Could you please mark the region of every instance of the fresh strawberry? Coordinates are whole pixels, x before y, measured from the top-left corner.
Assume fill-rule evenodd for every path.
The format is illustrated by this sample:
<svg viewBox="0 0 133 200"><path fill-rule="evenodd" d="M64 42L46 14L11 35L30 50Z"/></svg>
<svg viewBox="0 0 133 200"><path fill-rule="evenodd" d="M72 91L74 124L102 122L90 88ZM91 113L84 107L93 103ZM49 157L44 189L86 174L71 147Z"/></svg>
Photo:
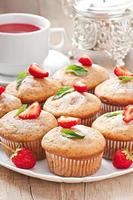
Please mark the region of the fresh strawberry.
<svg viewBox="0 0 133 200"><path fill-rule="evenodd" d="M32 152L28 149L24 148L17 148L14 152L11 157L12 162L14 163L16 167L24 169L30 169L34 167L36 163L35 157L34 159Z"/></svg>
<svg viewBox="0 0 133 200"><path fill-rule="evenodd" d="M31 64L28 70L30 74L36 78L44 78L49 76L49 73L47 72L38 65L39 64L34 63L32 64Z"/></svg>
<svg viewBox="0 0 133 200"><path fill-rule="evenodd" d="M112 162L114 166L115 167L119 169L126 169L130 167L132 165L133 161L133 157L132 153L131 153L127 150L117 150L115 154Z"/></svg>
<svg viewBox="0 0 133 200"><path fill-rule="evenodd" d="M133 72L132 74L129 70L122 66L117 66L114 70L114 74L117 76L133 76Z"/></svg>
<svg viewBox="0 0 133 200"><path fill-rule="evenodd" d="M84 66L87 66L88 67L92 66L93 62L89 57L81 57L81 59L80 57L78 61Z"/></svg>
<svg viewBox="0 0 133 200"><path fill-rule="evenodd" d="M81 82L82 81L77 81L73 86L76 91L83 93L83 92L87 92L88 90L88 89L87 85Z"/></svg>
<svg viewBox="0 0 133 200"><path fill-rule="evenodd" d="M64 128L71 128L71 127L81 123L81 120L78 118L72 117L60 116L62 117L58 118L58 125Z"/></svg>
<svg viewBox="0 0 133 200"><path fill-rule="evenodd" d="M128 123L129 122L133 120L133 105L129 105L126 107L125 108L123 112L123 116L125 116L123 118L124 122Z"/></svg>
<svg viewBox="0 0 133 200"><path fill-rule="evenodd" d="M36 163L36 159L34 157L32 153L29 149L23 148L16 148L16 150L13 149L6 144L0 141L0 144L11 153L11 157L10 158L12 162L17 166L15 167L26 169L30 169L34 167Z"/></svg>
<svg viewBox="0 0 133 200"><path fill-rule="evenodd" d="M35 119L39 117L41 112L41 107L39 103L37 102L35 102L32 104L25 110L18 115L20 119Z"/></svg>
<svg viewBox="0 0 133 200"><path fill-rule="evenodd" d="M0 95L5 91L5 87L1 86L0 87Z"/></svg>

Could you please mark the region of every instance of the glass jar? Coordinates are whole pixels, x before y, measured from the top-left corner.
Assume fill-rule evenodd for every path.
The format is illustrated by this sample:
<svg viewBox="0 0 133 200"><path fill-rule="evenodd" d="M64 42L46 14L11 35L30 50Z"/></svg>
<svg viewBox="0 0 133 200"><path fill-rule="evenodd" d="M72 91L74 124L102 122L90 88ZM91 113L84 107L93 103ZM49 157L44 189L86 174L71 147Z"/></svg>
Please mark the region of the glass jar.
<svg viewBox="0 0 133 200"><path fill-rule="evenodd" d="M103 50L108 52L113 58L117 65L122 65L124 64L123 60L132 47L133 43L133 0L108 0L104 1L98 0L77 0L73 5L73 19L74 27L73 44L76 48L84 50L94 50L99 51Z"/></svg>

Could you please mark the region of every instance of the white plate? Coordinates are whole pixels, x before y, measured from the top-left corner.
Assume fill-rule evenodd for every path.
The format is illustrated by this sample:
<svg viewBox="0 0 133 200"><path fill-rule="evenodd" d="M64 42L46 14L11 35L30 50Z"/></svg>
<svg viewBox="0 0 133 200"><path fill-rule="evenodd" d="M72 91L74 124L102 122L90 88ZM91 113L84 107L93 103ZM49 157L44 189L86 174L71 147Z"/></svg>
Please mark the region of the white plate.
<svg viewBox="0 0 133 200"><path fill-rule="evenodd" d="M47 163L46 159L42 161L37 162L36 166L31 170L25 170L17 168L16 168L5 154L0 147L0 165L1 165L9 169L22 174L33 177L49 181L58 182L74 183L87 182L93 182L111 178L123 175L128 173L133 172L133 167L126 170L118 170L113 167L111 161L108 161L104 159L102 161L102 165L99 171L93 175L92 176L82 177L81 178L69 177L68 178L64 177L57 176L51 173L48 169Z"/></svg>

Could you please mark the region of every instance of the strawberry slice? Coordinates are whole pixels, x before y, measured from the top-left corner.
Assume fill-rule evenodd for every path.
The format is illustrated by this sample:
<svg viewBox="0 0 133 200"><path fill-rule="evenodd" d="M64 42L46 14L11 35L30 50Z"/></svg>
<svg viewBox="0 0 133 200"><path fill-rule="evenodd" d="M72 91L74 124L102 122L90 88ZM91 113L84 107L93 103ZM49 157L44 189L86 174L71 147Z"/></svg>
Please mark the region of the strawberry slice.
<svg viewBox="0 0 133 200"><path fill-rule="evenodd" d="M34 102L34 103L30 105L27 109L18 115L20 119L35 119L39 117L41 112L41 107L39 103L38 102Z"/></svg>
<svg viewBox="0 0 133 200"><path fill-rule="evenodd" d="M64 128L71 128L71 127L81 123L81 120L78 118L72 117L60 116L62 117L58 118L58 125Z"/></svg>
<svg viewBox="0 0 133 200"><path fill-rule="evenodd" d="M133 72L132 74L129 70L122 66L117 66L114 70L114 74L117 76L133 76Z"/></svg>
<svg viewBox="0 0 133 200"><path fill-rule="evenodd" d="M5 87L1 86L0 87L0 95L5 91Z"/></svg>
<svg viewBox="0 0 133 200"><path fill-rule="evenodd" d="M123 112L123 117L124 115L123 120L123 121L127 123L133 120L133 105L128 105Z"/></svg>
<svg viewBox="0 0 133 200"><path fill-rule="evenodd" d="M82 81L77 81L74 85L74 89L79 92L83 93L84 92L88 92L89 89L88 89L87 85L81 82Z"/></svg>
<svg viewBox="0 0 133 200"><path fill-rule="evenodd" d="M30 74L36 78L45 78L49 76L49 73L47 72L43 69L36 63L32 63L34 64L31 64L28 70Z"/></svg>
<svg viewBox="0 0 133 200"><path fill-rule="evenodd" d="M87 66L88 67L92 66L93 62L89 57L81 57L81 59L80 57L78 61L84 66Z"/></svg>

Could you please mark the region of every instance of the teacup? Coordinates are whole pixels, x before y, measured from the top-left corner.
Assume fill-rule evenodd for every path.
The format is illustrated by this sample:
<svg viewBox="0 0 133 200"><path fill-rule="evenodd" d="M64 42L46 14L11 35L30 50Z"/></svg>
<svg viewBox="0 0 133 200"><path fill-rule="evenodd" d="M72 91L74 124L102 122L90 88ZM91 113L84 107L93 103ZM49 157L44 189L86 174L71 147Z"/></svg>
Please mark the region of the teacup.
<svg viewBox="0 0 133 200"><path fill-rule="evenodd" d="M48 52L50 48L57 49L62 48L64 44L64 28L50 28L50 24L49 20L41 16L31 14L17 13L12 13L8 14L1 14L0 17L0 74L9 75L9 76L13 75L17 75L19 72L24 71L27 67L29 65L34 62L38 63L38 64L42 65L45 59L48 55ZM61 39L59 43L60 44L54 45L56 46L50 44L50 33L51 31L53 35L55 32L61 34ZM21 26L26 26L24 27Z"/></svg>

